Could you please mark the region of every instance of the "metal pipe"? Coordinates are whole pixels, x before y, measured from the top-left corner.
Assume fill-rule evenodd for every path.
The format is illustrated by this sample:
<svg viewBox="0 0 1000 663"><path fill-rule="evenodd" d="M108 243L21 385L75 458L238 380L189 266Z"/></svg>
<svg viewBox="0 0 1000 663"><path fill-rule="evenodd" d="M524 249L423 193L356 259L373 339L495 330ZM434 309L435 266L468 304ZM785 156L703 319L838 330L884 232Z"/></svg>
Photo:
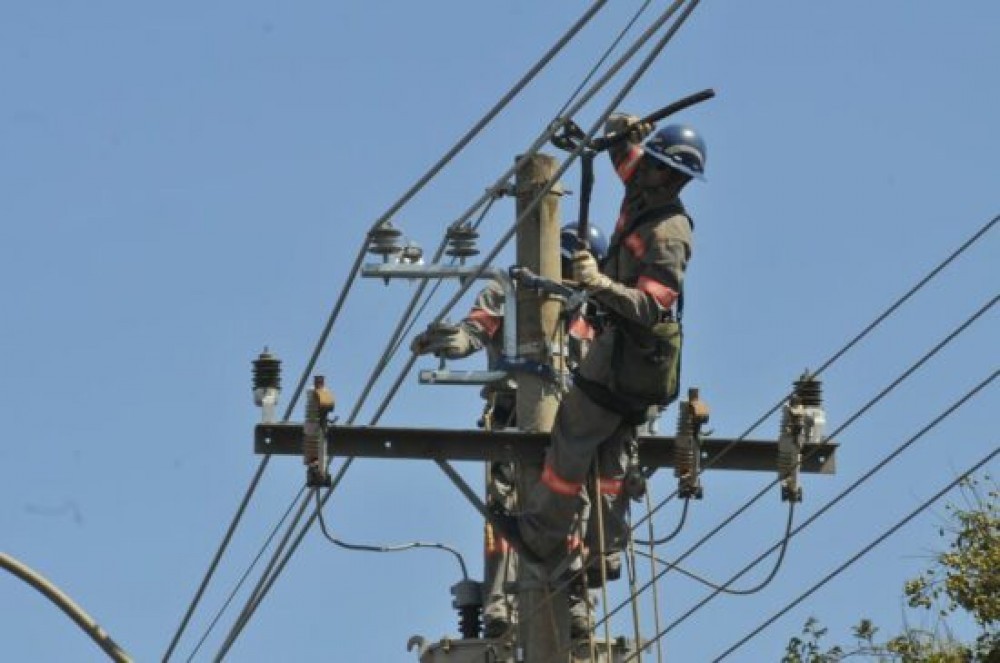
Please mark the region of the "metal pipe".
<svg viewBox="0 0 1000 663"><path fill-rule="evenodd" d="M504 292L506 310L504 318L503 343L503 355L508 358L517 358L517 337L516 294L513 281L507 271L498 267L490 266L484 269L478 265L415 265L390 263L386 264L373 263L361 266L361 276L367 278L381 278L385 279L398 278L416 279L459 278L496 279L500 284Z"/></svg>

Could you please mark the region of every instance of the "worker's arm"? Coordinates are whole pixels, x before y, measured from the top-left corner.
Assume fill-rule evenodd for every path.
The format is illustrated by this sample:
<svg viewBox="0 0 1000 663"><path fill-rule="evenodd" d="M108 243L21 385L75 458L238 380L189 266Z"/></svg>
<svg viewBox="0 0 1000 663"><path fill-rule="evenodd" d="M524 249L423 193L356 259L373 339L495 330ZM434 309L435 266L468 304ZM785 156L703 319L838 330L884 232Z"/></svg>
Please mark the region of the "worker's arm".
<svg viewBox="0 0 1000 663"><path fill-rule="evenodd" d="M692 237L689 221L684 215L676 214L662 221L645 224L623 240L622 245L639 260L639 274L635 285L627 286L595 270L596 263L588 264L586 257L580 257L573 266L582 271L577 277L598 303L627 319L645 326L651 326L663 320L681 292L686 266L691 254Z"/></svg>

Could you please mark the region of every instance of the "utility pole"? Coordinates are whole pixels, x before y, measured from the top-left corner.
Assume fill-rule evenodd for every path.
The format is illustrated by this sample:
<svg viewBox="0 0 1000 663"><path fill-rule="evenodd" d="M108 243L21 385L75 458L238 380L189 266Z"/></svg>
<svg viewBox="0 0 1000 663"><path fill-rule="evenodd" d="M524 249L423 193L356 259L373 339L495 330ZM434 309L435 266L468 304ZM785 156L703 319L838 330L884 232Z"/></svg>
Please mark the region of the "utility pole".
<svg viewBox="0 0 1000 663"><path fill-rule="evenodd" d="M533 562L522 556L518 559L517 588L520 637L526 663L556 661L560 652L568 652L570 642L567 591L551 581L545 565ZM529 362L551 368L555 375L561 376L564 369L563 353L556 346L559 336L561 302L552 295L522 287L517 293L518 354ZM561 188L557 182L518 228L516 246L517 265L526 267L542 277L556 281L562 278L560 260L560 202ZM551 431L559 401L559 385L535 371L521 371L516 374L516 406L519 431L534 433ZM547 185L558 169L558 160L548 155L537 154L528 158L519 158L515 181L518 219ZM520 463L518 474L518 504L523 504L528 490L537 483L542 471L540 462Z"/></svg>

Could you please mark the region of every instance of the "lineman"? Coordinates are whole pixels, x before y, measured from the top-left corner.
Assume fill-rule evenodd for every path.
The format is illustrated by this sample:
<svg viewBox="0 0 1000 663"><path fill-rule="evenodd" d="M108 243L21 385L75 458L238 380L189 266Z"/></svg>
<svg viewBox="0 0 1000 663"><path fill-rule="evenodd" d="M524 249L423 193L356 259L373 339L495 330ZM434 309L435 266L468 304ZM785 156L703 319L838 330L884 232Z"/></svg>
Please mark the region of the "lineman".
<svg viewBox="0 0 1000 663"><path fill-rule="evenodd" d="M622 550L627 533L624 516L628 499L623 490L628 460L627 448L635 442L636 426L644 421L649 406L665 406L677 398L679 374L681 296L685 270L692 251L692 223L677 195L692 178L703 179L706 149L701 137L690 127L675 125L664 127L640 144L653 127L631 116L615 114L608 120L605 131L626 131L630 140L611 148L612 163L626 187L619 217L602 270L594 256L583 250L574 255L574 277L611 318L592 345L558 411L541 479L530 491L518 518L499 513L497 520L510 539L524 543L527 552L553 564L560 559L566 538L589 505L584 483L596 457L605 527L605 550ZM595 546L599 533L596 526L587 529L587 546ZM596 514L590 514L590 524L596 524Z"/></svg>
<svg viewBox="0 0 1000 663"><path fill-rule="evenodd" d="M501 356L504 314L504 292L497 282L491 281L479 292L469 314L456 325L433 325L413 339L410 349L419 354L434 354L450 359L463 358L483 349L487 351L489 369L495 368ZM511 601L504 591L504 583L516 577L516 561L508 542L487 523L485 532L484 629L485 637L499 637L511 627ZM486 403L480 425L488 429L499 430L516 426L515 381L510 378L483 387L482 395ZM487 467L487 504L508 511L514 507L515 475L513 464L497 462ZM577 365L587 351L587 347L594 337L593 328L584 315L575 315L566 320L566 339L570 367ZM581 248L577 224L571 222L560 230L560 240L563 278L572 276L574 254ZM608 242L606 237L596 226L588 225L588 245L596 260L602 260L607 252ZM585 624L587 619L587 605L581 594L575 595L572 613L577 621Z"/></svg>

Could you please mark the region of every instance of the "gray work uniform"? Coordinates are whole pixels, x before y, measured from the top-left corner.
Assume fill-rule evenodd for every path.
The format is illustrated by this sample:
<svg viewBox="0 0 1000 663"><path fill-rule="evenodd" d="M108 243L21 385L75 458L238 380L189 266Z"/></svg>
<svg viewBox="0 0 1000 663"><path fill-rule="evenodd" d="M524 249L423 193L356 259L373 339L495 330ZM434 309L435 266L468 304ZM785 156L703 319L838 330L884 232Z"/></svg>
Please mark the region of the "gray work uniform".
<svg viewBox="0 0 1000 663"><path fill-rule="evenodd" d="M516 556L510 544L486 522L484 537L484 583L483 587L484 617L487 627L494 620L509 620L511 609L510 599L504 590L504 583L516 580ZM488 359L488 366L491 370L497 368L502 352L502 347L505 295L499 283L491 280L478 294L470 312L460 324L469 335L474 351L486 350ZM487 404L483 420L484 427L494 430L514 427L516 384L512 377L483 387L482 394ZM514 509L514 469L511 463L496 462L490 465L487 472L487 505L500 504L507 512ZM567 323L565 342L570 366L578 364L593 336L593 329L581 318L577 317Z"/></svg>
<svg viewBox="0 0 1000 663"><path fill-rule="evenodd" d="M676 197L667 198L663 191L649 185L655 177L648 159L643 159L641 145L626 143L611 151L612 160L626 187L620 215L602 272L615 281L610 287L590 294L611 316L612 323L603 327L580 366L578 379L560 403L540 481L531 489L520 514L520 532L526 544L541 557L554 560L565 554L566 544L578 526L586 526L586 547L598 549L597 514L592 512L589 525L580 522L590 506L584 484L596 457L605 529L605 551L623 550L627 534L625 515L628 497L623 490L630 448L636 441L636 426L651 405L662 405L622 395L630 382L643 382L642 367L630 367L631 374L621 374L615 340L623 328L629 332L618 343L630 343L652 333L652 326L669 318L682 287L685 270L692 251L692 225ZM611 117L607 131L617 131L623 116Z"/></svg>

